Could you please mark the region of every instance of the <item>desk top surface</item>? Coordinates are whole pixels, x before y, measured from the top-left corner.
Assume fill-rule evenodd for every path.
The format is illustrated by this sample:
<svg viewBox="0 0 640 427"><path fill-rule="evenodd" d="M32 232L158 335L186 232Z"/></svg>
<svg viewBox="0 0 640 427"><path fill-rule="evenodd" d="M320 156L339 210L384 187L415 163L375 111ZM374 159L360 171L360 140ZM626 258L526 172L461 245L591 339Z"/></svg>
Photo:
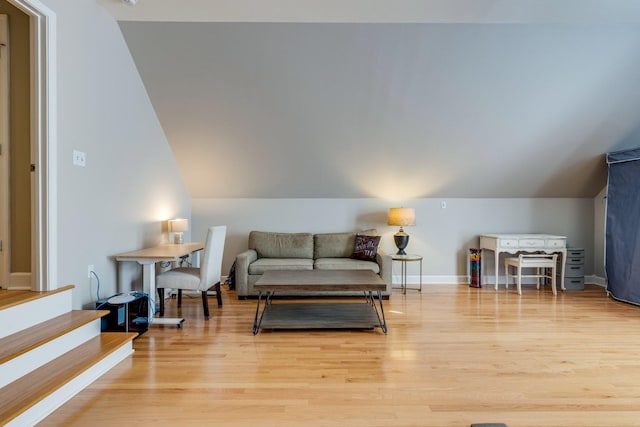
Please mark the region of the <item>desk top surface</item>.
<svg viewBox="0 0 640 427"><path fill-rule="evenodd" d="M524 234L512 233L502 233L500 234L481 234L481 237L497 238L502 239L516 239L514 238L523 239L545 238L548 239L566 239L566 236L555 235L547 234L523 233Z"/></svg>
<svg viewBox="0 0 640 427"><path fill-rule="evenodd" d="M157 246L119 254L113 255L112 257L118 260L154 259L174 259L204 249L204 244L201 242L188 242L190 243L176 244L165 244Z"/></svg>

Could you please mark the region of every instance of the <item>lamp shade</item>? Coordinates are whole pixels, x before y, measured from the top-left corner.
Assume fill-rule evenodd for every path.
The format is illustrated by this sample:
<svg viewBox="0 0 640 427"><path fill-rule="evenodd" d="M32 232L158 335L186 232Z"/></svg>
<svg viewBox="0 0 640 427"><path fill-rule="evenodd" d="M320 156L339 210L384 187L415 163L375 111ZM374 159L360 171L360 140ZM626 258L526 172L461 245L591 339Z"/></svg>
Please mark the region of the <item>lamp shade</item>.
<svg viewBox="0 0 640 427"><path fill-rule="evenodd" d="M186 219L172 219L174 220L169 220L169 231L174 232L183 232L188 230L188 220Z"/></svg>
<svg viewBox="0 0 640 427"><path fill-rule="evenodd" d="M388 216L388 225L399 226L415 226L415 208L402 208L390 208Z"/></svg>

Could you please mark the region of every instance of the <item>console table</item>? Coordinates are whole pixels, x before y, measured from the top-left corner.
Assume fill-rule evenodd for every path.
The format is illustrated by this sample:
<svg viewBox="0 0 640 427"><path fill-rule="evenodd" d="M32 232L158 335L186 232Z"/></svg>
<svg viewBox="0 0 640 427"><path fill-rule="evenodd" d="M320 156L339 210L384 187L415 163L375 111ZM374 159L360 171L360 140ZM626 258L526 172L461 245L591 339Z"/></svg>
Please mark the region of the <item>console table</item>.
<svg viewBox="0 0 640 427"><path fill-rule="evenodd" d="M494 262L495 268L494 273L495 285L495 289L498 290L499 255L503 252L514 254L518 252L524 252L533 253L537 252L550 253L561 253L561 272L560 277L561 289L565 291L564 281L566 258L567 253L566 248L566 237L562 236L542 234L484 234L480 236L481 256L483 260L485 250L490 250L494 252ZM480 277L483 277L482 272L483 261L481 265Z"/></svg>

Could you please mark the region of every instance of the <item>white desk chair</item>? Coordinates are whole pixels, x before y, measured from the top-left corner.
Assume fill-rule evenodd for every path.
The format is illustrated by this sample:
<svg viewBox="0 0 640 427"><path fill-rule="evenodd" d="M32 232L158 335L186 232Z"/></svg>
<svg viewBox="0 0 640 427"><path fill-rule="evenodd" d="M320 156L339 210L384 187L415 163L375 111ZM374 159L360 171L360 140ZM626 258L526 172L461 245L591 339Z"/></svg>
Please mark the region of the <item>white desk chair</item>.
<svg viewBox="0 0 640 427"><path fill-rule="evenodd" d="M514 277L516 280L518 294L521 294L521 286L522 278L536 278L537 284L537 288L539 289L541 278L546 278L551 280L553 294L557 295L556 286L556 272L557 254L521 254L517 257L505 258L505 268L506 286L508 289L509 283L509 276ZM522 274L523 268L536 268L536 274ZM514 267L516 272L510 275L510 271L509 267Z"/></svg>
<svg viewBox="0 0 640 427"><path fill-rule="evenodd" d="M181 267L166 271L156 276L156 287L158 291L160 303L160 316L164 316L164 288L178 289L178 308L181 308L182 290L196 290L201 291L205 320L209 320L209 309L208 305L207 292L210 288L215 287L218 307L222 306L220 283L222 266L222 260L226 231L226 226L209 227L206 239L200 268L194 267Z"/></svg>

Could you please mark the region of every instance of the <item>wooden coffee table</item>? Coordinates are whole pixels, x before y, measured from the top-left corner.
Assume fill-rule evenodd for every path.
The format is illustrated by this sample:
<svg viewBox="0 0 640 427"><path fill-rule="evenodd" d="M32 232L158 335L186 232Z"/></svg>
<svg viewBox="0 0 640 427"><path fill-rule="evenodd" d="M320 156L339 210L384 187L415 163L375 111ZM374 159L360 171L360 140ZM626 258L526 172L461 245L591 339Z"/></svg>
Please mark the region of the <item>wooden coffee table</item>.
<svg viewBox="0 0 640 427"><path fill-rule="evenodd" d="M373 329L379 326L386 335L388 331L383 306L382 291L386 289L386 285L382 279L371 270L307 270L293 271L266 271L254 286L259 293L253 328L254 335L262 329ZM363 291L363 302L338 302L324 301L284 303L273 304L273 297L276 292L288 293L306 291L327 292ZM260 307L264 296L265 301L261 314Z"/></svg>

